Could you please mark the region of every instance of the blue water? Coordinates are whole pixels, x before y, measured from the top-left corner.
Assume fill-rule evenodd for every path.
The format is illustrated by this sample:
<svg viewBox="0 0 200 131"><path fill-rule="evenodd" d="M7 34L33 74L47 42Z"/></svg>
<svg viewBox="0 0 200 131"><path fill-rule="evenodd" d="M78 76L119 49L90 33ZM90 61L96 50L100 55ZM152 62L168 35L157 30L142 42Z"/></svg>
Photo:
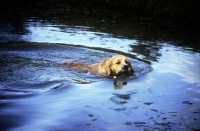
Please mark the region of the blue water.
<svg viewBox="0 0 200 131"><path fill-rule="evenodd" d="M69 8L62 13L49 21L48 15L44 17L36 14L23 18L21 26L13 25L11 21L6 23L1 22L0 35L0 83L0 124L1 130L88 130L106 130L110 131L141 130L200 130L199 122L200 118L200 63L199 42L196 37L192 37L178 27L179 24L160 26L155 24L152 19L145 19L123 14L119 12L109 11L104 10L97 18L94 12L88 13ZM113 79L109 77L102 77L58 66L57 63L76 61L92 64L103 60L116 54L123 54L131 60L133 66L136 71L135 75L128 78L119 79L118 82L128 82L121 88L115 88L113 84Z"/></svg>

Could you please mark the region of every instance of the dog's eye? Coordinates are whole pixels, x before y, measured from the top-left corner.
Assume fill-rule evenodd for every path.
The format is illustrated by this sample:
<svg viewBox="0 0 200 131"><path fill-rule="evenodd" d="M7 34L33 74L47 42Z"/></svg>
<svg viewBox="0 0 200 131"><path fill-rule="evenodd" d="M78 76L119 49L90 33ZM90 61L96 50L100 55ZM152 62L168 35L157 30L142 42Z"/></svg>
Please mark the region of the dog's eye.
<svg viewBox="0 0 200 131"><path fill-rule="evenodd" d="M125 63L128 64L129 64L128 60L126 58Z"/></svg>
<svg viewBox="0 0 200 131"><path fill-rule="evenodd" d="M120 61L119 61L115 64L120 64Z"/></svg>

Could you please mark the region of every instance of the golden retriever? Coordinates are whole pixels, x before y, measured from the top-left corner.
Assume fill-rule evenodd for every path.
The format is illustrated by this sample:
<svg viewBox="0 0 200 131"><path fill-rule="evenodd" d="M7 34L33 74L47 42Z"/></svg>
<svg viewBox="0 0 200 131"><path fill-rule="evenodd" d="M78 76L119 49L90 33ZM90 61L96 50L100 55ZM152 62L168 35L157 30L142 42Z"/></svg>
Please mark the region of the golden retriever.
<svg viewBox="0 0 200 131"><path fill-rule="evenodd" d="M75 62L67 63L63 63L59 65L65 66L69 68L72 68L84 71L85 72L89 72L93 74L98 74L102 76L113 76L113 78L116 78L122 75L129 76L134 74L134 70L131 63L125 56L121 55L116 55L118 56L114 56L110 58L108 58L106 59L101 62L94 64L91 65L82 63Z"/></svg>

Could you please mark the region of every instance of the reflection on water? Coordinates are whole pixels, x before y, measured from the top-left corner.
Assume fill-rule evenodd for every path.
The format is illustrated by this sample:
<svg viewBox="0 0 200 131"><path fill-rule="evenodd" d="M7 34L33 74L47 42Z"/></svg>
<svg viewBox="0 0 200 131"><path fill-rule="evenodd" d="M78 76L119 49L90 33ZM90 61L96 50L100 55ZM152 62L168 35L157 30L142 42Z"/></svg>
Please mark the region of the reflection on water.
<svg viewBox="0 0 200 131"><path fill-rule="evenodd" d="M82 7L80 8L74 7L74 6L58 4L51 8L43 7L39 9L29 10L24 12L20 12L23 16L13 19L5 24L5 22L1 23L0 34L1 32L0 41L3 42L20 41L41 42L60 43L96 47L109 48L115 50L119 50L125 52L141 55L148 59L152 60L156 60L159 58L160 54L152 50L158 50L163 47L162 43L168 43L182 46L183 48L187 48L191 50L199 51L199 36L195 29L197 28L192 29L188 27L184 27L179 23L172 22L160 23L150 18L138 17L138 14L116 11L101 9L90 9ZM2 14L4 18L10 17L5 14ZM148 47L143 46L147 45ZM18 12L14 12L14 14Z"/></svg>
<svg viewBox="0 0 200 131"><path fill-rule="evenodd" d="M142 59L146 59L152 61L158 61L158 60L161 55L161 53L159 53L159 52L162 47L162 46L155 42L141 43L140 42L136 45L131 45L129 46L133 48L132 49L131 52L135 52L138 56L138 57Z"/></svg>
<svg viewBox="0 0 200 131"><path fill-rule="evenodd" d="M60 29L61 28L54 26L56 25L47 25L40 27L41 26L37 26L35 27L29 26L29 30L31 31L31 34L25 35L24 34L23 39L33 42L43 42L58 43L62 43L74 45L82 45L90 47L96 47L109 48L114 50L118 50L123 49L124 52L128 52L130 49L129 44L136 42L134 41L136 40L131 40L124 38L116 38L112 36L112 34L97 32L93 32L92 27L72 27L74 28L66 27L65 25L66 30ZM50 27L53 26L55 27ZM122 45L120 44L123 43Z"/></svg>
<svg viewBox="0 0 200 131"><path fill-rule="evenodd" d="M159 73L172 73L180 75L183 79L184 80L190 83L198 83L199 86L200 80L200 72L199 68L200 62L200 57L199 53L185 52L184 52L180 49L179 51L179 48L166 47L162 49L162 56L160 61L160 65L155 67L157 68ZM166 68L163 68L164 67Z"/></svg>
<svg viewBox="0 0 200 131"><path fill-rule="evenodd" d="M124 12L101 9L82 8L77 8L73 6L60 4L48 8L40 3L37 8L13 8L1 7L6 12L1 13L0 26L0 119L0 127L4 130L81 130L139 130L199 130L200 111L200 55L199 36L198 29L193 30L178 23L169 22L161 23L156 19L152 19L128 12ZM91 64L99 62L106 58L118 54L123 54L130 58L136 72L133 77L120 79L115 82L110 78L105 78L57 66L57 63L72 61L77 61Z"/></svg>

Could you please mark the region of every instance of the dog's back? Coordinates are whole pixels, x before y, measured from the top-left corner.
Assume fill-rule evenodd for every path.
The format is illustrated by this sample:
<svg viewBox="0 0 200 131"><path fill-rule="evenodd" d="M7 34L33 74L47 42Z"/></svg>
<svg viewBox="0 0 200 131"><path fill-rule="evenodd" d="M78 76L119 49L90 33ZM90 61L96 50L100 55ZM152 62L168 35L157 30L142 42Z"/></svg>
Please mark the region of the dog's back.
<svg viewBox="0 0 200 131"><path fill-rule="evenodd" d="M87 72L88 72L88 69L89 65L84 63L72 62L68 63L63 63L59 65L63 66L67 66L66 67L80 70Z"/></svg>

